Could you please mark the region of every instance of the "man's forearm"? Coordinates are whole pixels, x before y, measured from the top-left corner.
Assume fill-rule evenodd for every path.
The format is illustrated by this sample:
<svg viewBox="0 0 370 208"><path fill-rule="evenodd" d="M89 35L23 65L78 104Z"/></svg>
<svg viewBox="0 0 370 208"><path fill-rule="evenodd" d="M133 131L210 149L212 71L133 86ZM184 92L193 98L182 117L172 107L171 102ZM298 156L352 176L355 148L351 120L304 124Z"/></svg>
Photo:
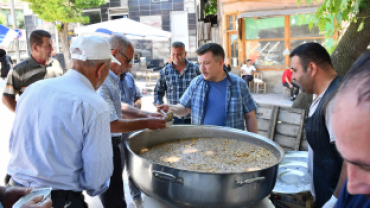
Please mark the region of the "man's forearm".
<svg viewBox="0 0 370 208"><path fill-rule="evenodd" d="M147 119L120 119L110 123L111 133L123 133L135 131L147 128Z"/></svg>
<svg viewBox="0 0 370 208"><path fill-rule="evenodd" d="M7 108L13 112L15 112L17 102L16 101L14 98L3 95L2 97L2 101L5 106L7 106Z"/></svg>
<svg viewBox="0 0 370 208"><path fill-rule="evenodd" d="M340 192L345 181L347 177L347 164L344 160L343 163L339 179L338 183L334 192L333 195L338 199Z"/></svg>
<svg viewBox="0 0 370 208"><path fill-rule="evenodd" d="M176 104L178 105L169 105L170 109L175 115L180 116L185 116L189 114L191 110L180 104Z"/></svg>
<svg viewBox="0 0 370 208"><path fill-rule="evenodd" d="M130 119L145 118L148 116L148 112L143 111L139 109L129 105L125 103L121 103L121 109L122 117L126 119Z"/></svg>
<svg viewBox="0 0 370 208"><path fill-rule="evenodd" d="M253 112L246 113L245 116L246 123L248 131L253 133L257 133L257 122L256 118L255 111L251 111Z"/></svg>

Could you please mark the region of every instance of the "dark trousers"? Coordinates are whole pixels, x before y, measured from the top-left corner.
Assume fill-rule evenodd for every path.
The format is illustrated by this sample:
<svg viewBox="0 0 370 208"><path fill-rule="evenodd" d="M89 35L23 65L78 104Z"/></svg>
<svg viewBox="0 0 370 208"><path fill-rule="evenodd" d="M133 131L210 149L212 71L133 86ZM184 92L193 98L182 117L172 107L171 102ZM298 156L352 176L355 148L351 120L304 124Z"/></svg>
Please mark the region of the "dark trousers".
<svg viewBox="0 0 370 208"><path fill-rule="evenodd" d="M286 82L282 84L284 85L282 86L289 88L290 90L290 94L292 98L294 94L295 95L298 95L300 87L295 83L291 82L293 83L291 83L293 86L291 89L288 83ZM294 88L296 88L296 90L294 93Z"/></svg>
<svg viewBox="0 0 370 208"><path fill-rule="evenodd" d="M66 208L64 207L73 208L88 208L87 204L84 200L84 196L81 192L77 192L62 190L52 190L51 193L52 207L55 208ZM9 176L7 184L6 183L7 187L22 187L24 186L16 182Z"/></svg>
<svg viewBox="0 0 370 208"><path fill-rule="evenodd" d="M112 137L113 155L113 163L114 167L113 174L110 179L110 183L109 187L106 192L100 195L99 196L104 207L107 208L126 208L127 206L126 201L125 203L124 189L122 175L121 156L120 149L121 137Z"/></svg>
<svg viewBox="0 0 370 208"><path fill-rule="evenodd" d="M244 75L243 74L242 79L246 81L247 83L248 89L249 87L249 82L253 80L253 76L251 75Z"/></svg>
<svg viewBox="0 0 370 208"><path fill-rule="evenodd" d="M128 183L130 194L134 199L141 196L141 192L139 188L134 183L129 171L128 170L128 150L126 146L126 142L128 141L122 141L121 144L121 152L122 166L122 170L125 170L126 168L126 172L128 177Z"/></svg>
<svg viewBox="0 0 370 208"><path fill-rule="evenodd" d="M68 208L88 208L88 206L86 202L84 201L84 197L82 194L79 196L54 196L52 191L51 197L52 203L52 207L55 208L64 208L69 204Z"/></svg>
<svg viewBox="0 0 370 208"><path fill-rule="evenodd" d="M189 124L191 124L191 119L186 119L174 118L173 126L174 125Z"/></svg>

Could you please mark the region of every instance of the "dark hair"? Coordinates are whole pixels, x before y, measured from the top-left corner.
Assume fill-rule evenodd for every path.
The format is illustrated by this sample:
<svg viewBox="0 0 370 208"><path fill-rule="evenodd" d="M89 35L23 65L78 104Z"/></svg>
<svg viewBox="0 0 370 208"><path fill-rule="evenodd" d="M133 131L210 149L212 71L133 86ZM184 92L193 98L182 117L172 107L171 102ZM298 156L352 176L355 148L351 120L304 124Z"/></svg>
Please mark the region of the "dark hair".
<svg viewBox="0 0 370 208"><path fill-rule="evenodd" d="M333 66L331 60L330 56L324 47L318 43L311 42L309 43L305 43L299 46L293 50L290 54L290 59L294 56L298 56L300 59L302 65L305 73L307 70L307 68L310 63L310 62L314 62L317 65L327 63Z"/></svg>
<svg viewBox="0 0 370 208"><path fill-rule="evenodd" d="M252 59L247 59L247 61L245 62L250 62L251 60Z"/></svg>
<svg viewBox="0 0 370 208"><path fill-rule="evenodd" d="M33 43L34 44L38 45L38 46L43 44L43 37L51 38L51 34L48 32L44 30L35 30L31 33L30 38L30 45L32 50Z"/></svg>
<svg viewBox="0 0 370 208"><path fill-rule="evenodd" d="M366 50L353 64L352 66L345 76L340 85L336 93L336 96L339 95L348 90L351 90L351 92L357 92L357 101L359 105L360 103L370 101L370 50Z"/></svg>
<svg viewBox="0 0 370 208"><path fill-rule="evenodd" d="M222 58L223 61L225 57L225 53L221 45L214 43L207 43L209 44L205 44L199 47L196 52L199 55L203 55L208 52L211 51L212 53L212 57L216 60L218 60L218 58Z"/></svg>
<svg viewBox="0 0 370 208"><path fill-rule="evenodd" d="M177 41L173 43L172 44L172 48L180 48L181 47L185 49L185 44L181 42Z"/></svg>

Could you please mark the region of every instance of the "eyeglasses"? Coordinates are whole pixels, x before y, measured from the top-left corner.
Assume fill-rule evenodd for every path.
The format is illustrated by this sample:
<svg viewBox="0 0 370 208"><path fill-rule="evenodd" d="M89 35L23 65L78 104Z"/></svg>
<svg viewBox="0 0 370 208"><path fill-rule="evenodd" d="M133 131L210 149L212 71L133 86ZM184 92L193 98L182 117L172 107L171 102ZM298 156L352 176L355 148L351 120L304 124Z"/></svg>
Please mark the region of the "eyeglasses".
<svg viewBox="0 0 370 208"><path fill-rule="evenodd" d="M126 58L127 64L132 64L133 62L133 60L128 58L126 55L124 55L118 48L119 53ZM112 49L110 50L115 50L113 49Z"/></svg>

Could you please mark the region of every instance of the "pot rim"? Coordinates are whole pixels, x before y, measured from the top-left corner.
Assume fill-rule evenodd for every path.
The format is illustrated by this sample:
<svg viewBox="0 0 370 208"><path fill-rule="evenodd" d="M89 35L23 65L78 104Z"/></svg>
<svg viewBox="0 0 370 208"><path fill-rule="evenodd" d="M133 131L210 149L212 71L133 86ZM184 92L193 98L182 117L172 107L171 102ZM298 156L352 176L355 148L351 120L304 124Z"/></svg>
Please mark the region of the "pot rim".
<svg viewBox="0 0 370 208"><path fill-rule="evenodd" d="M285 156L285 152L280 145L273 141L267 138L261 136L257 134L250 132L244 131L237 129L229 127L218 126L206 125L173 125L175 126L166 127L165 129L169 128L190 127L208 127L212 129L216 129L214 128L221 129L219 128L225 129L232 132L240 133L244 134L248 134L255 138L263 141L275 147L281 154L281 156L279 160L278 158L278 162L271 166L261 169L252 171L244 172L227 172L223 173L205 172L186 170L175 168L165 165L154 162L140 156L131 150L130 145L131 138L148 131L154 131L152 130L148 130L148 129L137 131L131 134L128 138L128 142L126 142L126 146L129 151L130 152L135 156L136 156L152 164L163 166L170 169L200 174L224 175L236 174L240 175L241 174L250 174L265 170L272 168L273 168L281 163ZM157 131L162 131L160 130L154 130Z"/></svg>

